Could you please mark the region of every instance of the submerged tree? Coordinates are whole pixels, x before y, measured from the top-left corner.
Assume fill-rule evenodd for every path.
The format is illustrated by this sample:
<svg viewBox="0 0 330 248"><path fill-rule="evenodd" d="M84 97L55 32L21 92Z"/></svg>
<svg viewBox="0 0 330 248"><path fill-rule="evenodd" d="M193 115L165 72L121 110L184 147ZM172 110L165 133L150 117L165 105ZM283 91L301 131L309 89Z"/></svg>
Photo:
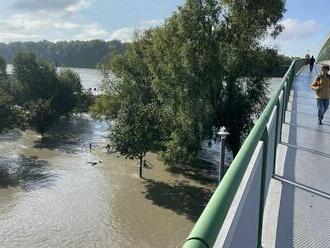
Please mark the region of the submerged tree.
<svg viewBox="0 0 330 248"><path fill-rule="evenodd" d="M143 160L147 152L159 151L161 145L162 129L160 121L159 112L156 106L152 103L145 105L127 103L122 107L112 128L110 138L116 150L126 157L132 159L138 159L140 167L139 174L142 179Z"/></svg>
<svg viewBox="0 0 330 248"><path fill-rule="evenodd" d="M4 76L5 78L7 73L6 72L7 65L5 60L0 56L0 80L4 78Z"/></svg>
<svg viewBox="0 0 330 248"><path fill-rule="evenodd" d="M94 103L90 109L93 118L100 119L108 121L114 120L117 116L121 106L122 94L122 90L118 78L114 78L113 73L111 67L111 63L109 64L104 64L99 68L103 76L103 81L101 86L101 90L102 94L96 97ZM117 57L117 59L123 57Z"/></svg>
<svg viewBox="0 0 330 248"><path fill-rule="evenodd" d="M280 0L270 1L261 1L245 0L241 1L225 0L187 0L184 6L182 7L160 27L150 30L139 36L128 49L125 55L113 61L110 67L117 79L112 91L101 100L113 99L111 94L116 96L116 112L121 115L113 115L118 126L125 130L129 130L133 124L124 113L129 112L131 120L136 118L131 113L144 113L143 109L147 109L150 103L157 102L155 113L159 118L155 129L159 123L163 127L161 136L155 139L162 144L161 149L163 157L168 162L182 163L194 161L201 145L202 140L210 137L213 127L225 126L230 132L228 144L234 154L238 152L240 145L251 128L255 117L260 113L265 105L268 85L265 76L273 70L275 58L274 51L263 47L260 42L263 37L271 31L274 37L283 29L277 22L283 17L284 7L284 1ZM134 88L137 84L141 87L133 90L142 96L151 92L151 96L147 102L139 100L130 101L131 95L122 93ZM145 132L144 126L135 126L134 135ZM135 145L128 142L123 153L128 154L129 149ZM139 111L133 112L127 110L127 101L131 104L129 108L133 109L138 106ZM117 135L116 143L121 142L128 136Z"/></svg>
<svg viewBox="0 0 330 248"><path fill-rule="evenodd" d="M13 98L0 87L0 132L6 129L12 128L16 126L17 122L16 121L16 117L17 119L16 113L12 99Z"/></svg>
<svg viewBox="0 0 330 248"><path fill-rule="evenodd" d="M130 47L124 57L119 57L113 61L112 69L120 80L109 82L108 92L116 97L113 102L112 109L113 114L116 118L111 129L111 140L118 151L126 157L139 159L140 163L140 177L142 177L143 158L148 151L156 152L160 150L165 134L162 121L163 118L160 109L160 103L157 98L157 95L152 86L152 82L148 68L145 62L144 50L149 40L143 38Z"/></svg>
<svg viewBox="0 0 330 248"><path fill-rule="evenodd" d="M14 60L14 73L13 88L15 88L15 95L18 96L16 104L22 106L29 115L31 119L28 123L43 135L61 116L69 116L79 104L80 97L83 95L81 81L78 74L68 69L62 70L58 75L53 66L42 61L37 60L35 55L31 53L18 53Z"/></svg>
<svg viewBox="0 0 330 248"><path fill-rule="evenodd" d="M79 106L80 102L84 96L82 88L81 80L79 74L69 69L62 69L57 76L57 86L56 91L53 98L55 102L53 104L58 113L63 115L67 115L71 114L74 110L76 106Z"/></svg>
<svg viewBox="0 0 330 248"><path fill-rule="evenodd" d="M167 109L172 109L173 131L167 146L172 148L165 151L166 157L177 162L196 154L200 147L201 140L210 136L213 127L225 126L231 133L228 139L228 144L234 153L237 153L242 141L252 126L254 116L260 112L265 104L268 85L265 76L272 71L275 58L270 56L270 50L262 47L259 42L269 30L273 30L274 35L281 31L281 26L276 23L283 17L284 2L279 0L270 2L246 0L242 1L188 0L180 10L166 21L164 26L154 30L152 46L147 56L149 68L152 72L153 81ZM172 151L181 150L179 157ZM186 151L188 156L183 155Z"/></svg>
<svg viewBox="0 0 330 248"><path fill-rule="evenodd" d="M39 99L38 100L30 102L29 105L29 122L32 127L34 127L37 132L41 134L42 138L44 135L44 133L48 131L53 125L58 118L54 109L51 108L51 100Z"/></svg>
<svg viewBox="0 0 330 248"><path fill-rule="evenodd" d="M4 130L13 128L18 127L24 127L23 123L24 119L24 117L23 113L19 108L15 106L13 97L11 94L9 87L9 80L8 76L6 72L6 62L0 55L0 132Z"/></svg>

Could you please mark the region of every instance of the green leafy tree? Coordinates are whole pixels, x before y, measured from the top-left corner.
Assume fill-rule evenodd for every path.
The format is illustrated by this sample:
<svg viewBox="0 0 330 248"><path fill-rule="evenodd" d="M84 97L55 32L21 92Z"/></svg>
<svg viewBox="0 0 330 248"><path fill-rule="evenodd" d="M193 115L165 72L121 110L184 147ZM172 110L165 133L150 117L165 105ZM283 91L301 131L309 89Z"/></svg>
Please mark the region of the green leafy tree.
<svg viewBox="0 0 330 248"><path fill-rule="evenodd" d="M6 129L12 128L16 126L17 122L16 110L15 109L13 101L13 97L10 94L8 90L8 79L6 71L6 62L0 55L0 132Z"/></svg>
<svg viewBox="0 0 330 248"><path fill-rule="evenodd" d="M253 120L265 105L268 85L265 76L273 70L274 63L269 50L262 47L259 42L268 31L272 30L275 37L281 30L281 26L276 23L283 17L284 1L274 1L270 3L265 1L253 1L249 0L241 1L189 0L179 11L166 21L164 26L153 31L152 38L152 47L147 55L149 68L153 72L154 84L161 96L167 109L172 109L173 131L181 135L172 135L168 145L173 148L166 150L170 153L166 157L178 161L192 154L196 154L200 147L201 140L211 135L212 127L226 126L230 133L228 144L235 155L238 151L241 143L253 124ZM177 149L187 153L187 156L177 156L173 151Z"/></svg>
<svg viewBox="0 0 330 248"><path fill-rule="evenodd" d="M77 103L74 111L77 113L84 113L89 112L91 107L92 107L95 102L95 96L91 93L93 92L88 91L86 92L82 92L82 93L78 95Z"/></svg>
<svg viewBox="0 0 330 248"><path fill-rule="evenodd" d="M16 115L12 99L13 98L0 87L0 132L6 129L12 128L16 126L17 122L16 121L17 116Z"/></svg>
<svg viewBox="0 0 330 248"><path fill-rule="evenodd" d="M15 80L12 80L12 87L15 93L18 105L22 106L26 111L30 113L31 120L29 122L36 130L43 135L62 115L68 117L80 103L80 101L83 97L82 87L80 78L78 74L68 69L64 69L58 75L53 66L42 61L37 60L35 55L31 53L18 53L14 60L14 76Z"/></svg>
<svg viewBox="0 0 330 248"><path fill-rule="evenodd" d="M57 87L56 92L54 98L54 107L59 114L68 115L74 111L75 107L79 105L84 96L80 76L76 73L69 69L62 69L57 76Z"/></svg>
<svg viewBox="0 0 330 248"><path fill-rule="evenodd" d="M167 162L183 163L193 161L196 157L202 140L210 137L213 127L225 126L230 132L228 144L235 155L238 151L241 144L251 128L254 120L262 110L265 105L268 86L266 77L274 68L274 51L261 46L261 39L270 31L274 37L280 33L283 28L277 22L283 17L284 7L284 1L222 0L187 0L184 6L166 20L164 25L156 29L148 30L143 34L136 37L135 41L128 48L125 55L113 60L110 67L116 79L112 85L112 93L118 97L119 114L115 120L122 130L129 129L132 124L124 118L122 113L135 113L127 110L126 102L137 106L142 111L151 103L157 103L157 115L160 127L165 127L157 140L164 146L159 148ZM142 126L136 126L136 132L144 132ZM117 135L117 142L128 137ZM135 93L141 97L130 101ZM109 100L112 94L107 94ZM106 97L101 101L107 101ZM128 147L133 145L129 142Z"/></svg>
<svg viewBox="0 0 330 248"><path fill-rule="evenodd" d="M111 128L111 141L119 152L126 157L139 159L140 163L140 178L142 175L143 159L147 152L156 152L162 149L162 141L166 137L162 120L162 112L159 111L160 103L157 98L157 95L153 88L149 70L145 61L144 50L148 43L148 39L141 39L128 48L127 52L124 57L118 57L113 62L111 67L116 76L116 80L109 82L107 90L110 94L111 99L113 99L111 112L107 112L109 117L116 116L114 124Z"/></svg>
<svg viewBox="0 0 330 248"><path fill-rule="evenodd" d="M93 117L94 118L99 119L103 119L109 121L113 120L116 118L121 107L121 101L119 96L114 94L109 93L107 94L103 94L97 97L96 96L95 102L91 105L90 110Z"/></svg>
<svg viewBox="0 0 330 248"><path fill-rule="evenodd" d="M161 148L162 128L158 109L156 105L152 103L142 105L130 102L127 102L121 109L115 122L111 129L111 133L110 138L116 150L126 157L132 159L139 159L140 169L139 174L142 179L143 160L147 152L154 151L156 152Z"/></svg>
<svg viewBox="0 0 330 248"><path fill-rule="evenodd" d="M4 78L4 76L5 78L7 74L6 71L7 65L5 59L0 56L0 80Z"/></svg>
<svg viewBox="0 0 330 248"><path fill-rule="evenodd" d="M51 99L56 91L58 85L56 81L56 73L54 68L50 65L44 62L37 60L36 56L32 53L17 53L14 62L14 75L20 85L23 92L23 97L22 101L24 102L41 98L42 99Z"/></svg>
<svg viewBox="0 0 330 248"><path fill-rule="evenodd" d="M124 58L119 56L113 60L109 61L105 64L100 65L99 68L103 76L103 81L101 86L101 90L102 94L96 97L95 102L90 109L93 118L102 119L109 121L114 120L117 116L121 106L122 94L123 89L123 85L119 78L115 78L111 66L113 61L120 61Z"/></svg>
<svg viewBox="0 0 330 248"><path fill-rule="evenodd" d="M37 132L41 134L42 138L44 135L44 133L48 131L53 125L58 118L57 118L55 110L51 108L51 100L50 100L39 99L35 101L31 101L29 104L29 121L31 126L34 127Z"/></svg>

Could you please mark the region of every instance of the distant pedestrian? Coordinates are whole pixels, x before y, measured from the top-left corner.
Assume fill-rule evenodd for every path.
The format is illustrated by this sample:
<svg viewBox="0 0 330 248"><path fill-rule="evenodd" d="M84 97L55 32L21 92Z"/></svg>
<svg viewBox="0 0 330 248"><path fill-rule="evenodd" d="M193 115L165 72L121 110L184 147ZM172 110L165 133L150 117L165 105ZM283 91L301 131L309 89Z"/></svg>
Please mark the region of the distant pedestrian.
<svg viewBox="0 0 330 248"><path fill-rule="evenodd" d="M312 56L309 61L310 68L310 72L312 72L313 71L313 67L315 63L315 58Z"/></svg>
<svg viewBox="0 0 330 248"><path fill-rule="evenodd" d="M327 65L322 65L321 68L321 72L320 74L314 81L311 85L311 88L315 91L317 99L318 116L319 124L320 125L324 124L322 122L324 115L326 112L329 106L330 90L330 78L329 71L330 67Z"/></svg>
<svg viewBox="0 0 330 248"><path fill-rule="evenodd" d="M89 143L89 148L91 152L92 150L92 143Z"/></svg>
<svg viewBox="0 0 330 248"><path fill-rule="evenodd" d="M308 65L309 64L310 56L311 55L307 54L305 56L305 65Z"/></svg>
<svg viewBox="0 0 330 248"><path fill-rule="evenodd" d="M107 144L106 148L107 152L110 152L111 148L110 144Z"/></svg>

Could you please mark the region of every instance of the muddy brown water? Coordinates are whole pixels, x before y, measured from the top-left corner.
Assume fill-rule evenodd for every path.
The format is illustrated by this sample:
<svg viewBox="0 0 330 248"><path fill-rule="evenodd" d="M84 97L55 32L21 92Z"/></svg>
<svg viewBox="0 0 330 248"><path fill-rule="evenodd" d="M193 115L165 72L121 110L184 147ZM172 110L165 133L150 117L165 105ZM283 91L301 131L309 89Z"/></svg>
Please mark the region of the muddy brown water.
<svg viewBox="0 0 330 248"><path fill-rule="evenodd" d="M137 160L127 160L115 153L107 153L105 147L108 141L106 123L95 121L86 116L61 121L44 139L31 130L23 132L16 130L0 135L0 247L16 248L53 247L180 247L191 230L213 191L216 180L216 172L209 174L204 165L195 170L189 170L177 168L170 169L162 164L154 154L148 154L147 159L153 167L144 170L145 179L139 179L138 174ZM93 143L93 150L89 151L89 142ZM88 162L98 163L95 166Z"/></svg>
<svg viewBox="0 0 330 248"><path fill-rule="evenodd" d="M167 167L153 154L148 154L147 159L153 168L144 170L144 180L138 177L137 160L127 160L115 153L111 154L107 153L105 147L108 142L107 124L95 121L85 115L69 120L63 120L54 127L44 139L31 130L23 132L16 130L0 134L0 248L17 248L70 247L74 248L95 247L153 247L180 247L191 230L215 188L217 172L213 169L209 170L202 164L195 170ZM95 70L73 68L81 75L84 88L95 87L100 88L100 74ZM218 158L216 147L212 153L216 158L210 157L211 162ZM278 85L280 80L276 78L272 84ZM89 152L89 143L93 143L93 150Z"/></svg>

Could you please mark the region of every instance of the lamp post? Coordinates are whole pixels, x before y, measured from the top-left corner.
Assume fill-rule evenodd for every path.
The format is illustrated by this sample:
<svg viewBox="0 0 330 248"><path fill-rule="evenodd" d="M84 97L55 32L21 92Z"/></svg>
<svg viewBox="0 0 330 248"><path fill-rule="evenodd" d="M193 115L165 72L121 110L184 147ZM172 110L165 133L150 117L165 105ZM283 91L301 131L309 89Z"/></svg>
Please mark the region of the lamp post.
<svg viewBox="0 0 330 248"><path fill-rule="evenodd" d="M224 161L225 163L225 142L226 138L230 133L226 131L226 128L224 127L220 127L220 129L218 133L218 135L220 135L221 144L220 151L221 149L221 154L219 172L219 184L220 182L224 176L225 172L224 169L225 171Z"/></svg>

